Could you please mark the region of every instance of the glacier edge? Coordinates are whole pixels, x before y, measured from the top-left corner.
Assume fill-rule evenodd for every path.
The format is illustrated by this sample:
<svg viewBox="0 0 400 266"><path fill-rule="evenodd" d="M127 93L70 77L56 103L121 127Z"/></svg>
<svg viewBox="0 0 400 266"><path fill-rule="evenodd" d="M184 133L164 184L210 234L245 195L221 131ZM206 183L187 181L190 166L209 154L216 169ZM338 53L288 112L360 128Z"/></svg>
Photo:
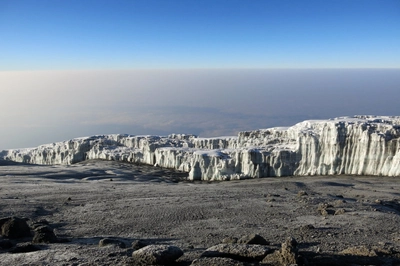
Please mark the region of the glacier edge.
<svg viewBox="0 0 400 266"><path fill-rule="evenodd" d="M189 180L230 180L273 176L334 175L357 175L400 176L400 116L355 116L351 117L342 117L326 120L308 120L286 128L273 128L239 132L238 136L210 138L199 138L193 135L175 134L167 136L139 136L122 134L102 135L73 139L67 141L43 145L34 148L5 150L0 152L0 159L33 164L71 164L90 159L103 159L147 164L189 172Z"/></svg>

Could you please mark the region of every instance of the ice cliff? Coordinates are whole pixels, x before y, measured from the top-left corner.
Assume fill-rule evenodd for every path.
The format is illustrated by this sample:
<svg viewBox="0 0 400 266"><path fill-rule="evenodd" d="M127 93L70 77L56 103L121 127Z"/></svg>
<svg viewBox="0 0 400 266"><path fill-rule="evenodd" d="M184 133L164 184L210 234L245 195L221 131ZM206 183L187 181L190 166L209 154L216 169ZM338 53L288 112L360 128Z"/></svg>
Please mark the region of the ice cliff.
<svg viewBox="0 0 400 266"><path fill-rule="evenodd" d="M286 129L281 127L241 132L235 137L199 138L193 135L174 134L166 137L161 136L107 135L99 135L39 146L35 148L0 151L0 159L35 164L71 164L90 159L104 159L149 164L189 172L189 178L193 180L227 180L273 176L310 175L367 175L400 176L400 117L366 116L356 116L352 117L343 117L327 120L304 121Z"/></svg>

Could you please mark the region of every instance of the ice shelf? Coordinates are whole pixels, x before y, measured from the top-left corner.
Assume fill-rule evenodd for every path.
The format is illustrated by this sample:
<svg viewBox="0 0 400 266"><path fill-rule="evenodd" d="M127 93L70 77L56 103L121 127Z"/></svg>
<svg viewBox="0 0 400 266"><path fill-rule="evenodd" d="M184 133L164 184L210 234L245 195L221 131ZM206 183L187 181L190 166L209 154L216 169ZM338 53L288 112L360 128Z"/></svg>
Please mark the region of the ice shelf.
<svg viewBox="0 0 400 266"><path fill-rule="evenodd" d="M73 139L67 141L43 145L35 148L5 150L0 152L0 159L35 164L71 164L90 159L101 159L148 164L188 172L190 180L229 180L275 176L330 175L355 175L400 176L400 116L356 116L352 117L342 117L326 120L308 120L286 128L280 127L241 132L236 136L208 138L200 138L193 135L175 134L165 136L127 135L123 134L101 135Z"/></svg>

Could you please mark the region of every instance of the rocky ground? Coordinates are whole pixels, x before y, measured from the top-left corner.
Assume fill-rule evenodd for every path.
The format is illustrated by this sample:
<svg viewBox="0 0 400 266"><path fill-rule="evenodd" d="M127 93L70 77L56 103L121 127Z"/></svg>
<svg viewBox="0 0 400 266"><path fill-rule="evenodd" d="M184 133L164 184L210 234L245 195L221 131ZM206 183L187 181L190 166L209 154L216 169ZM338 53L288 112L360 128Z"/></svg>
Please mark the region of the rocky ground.
<svg viewBox="0 0 400 266"><path fill-rule="evenodd" d="M184 181L186 174L154 167L107 161L88 161L70 166L43 166L25 165L0 162L0 219L0 225L3 235L0 239L0 265L130 265L147 264L144 253L163 247L178 255L170 261L158 262L167 265L280 265L291 264L288 258L292 255L298 265L400 265L400 178L376 177L336 176L266 178L224 182L192 182ZM10 217L20 217L30 228L30 235L14 237L10 235ZM40 237L49 232L55 234L55 241ZM255 256L247 254L262 254Z"/></svg>

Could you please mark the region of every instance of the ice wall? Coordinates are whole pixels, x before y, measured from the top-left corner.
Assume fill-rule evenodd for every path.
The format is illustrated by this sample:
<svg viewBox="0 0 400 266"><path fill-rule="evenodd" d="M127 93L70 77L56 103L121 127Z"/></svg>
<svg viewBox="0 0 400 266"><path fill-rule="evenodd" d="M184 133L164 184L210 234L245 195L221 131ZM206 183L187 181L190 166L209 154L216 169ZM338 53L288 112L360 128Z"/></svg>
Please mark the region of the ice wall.
<svg viewBox="0 0 400 266"><path fill-rule="evenodd" d="M273 128L242 132L236 137L201 138L192 135L183 135L175 134L167 136L102 135L73 139L68 141L44 145L28 149L8 150L0 152L0 159L35 164L71 164L90 159L99 159L123 161L149 164L189 172L189 178L193 180L225 180L264 177L270 176L311 175L338 175L342 174L365 175L400 176L400 117L356 116L322 120L305 121L288 128Z"/></svg>

